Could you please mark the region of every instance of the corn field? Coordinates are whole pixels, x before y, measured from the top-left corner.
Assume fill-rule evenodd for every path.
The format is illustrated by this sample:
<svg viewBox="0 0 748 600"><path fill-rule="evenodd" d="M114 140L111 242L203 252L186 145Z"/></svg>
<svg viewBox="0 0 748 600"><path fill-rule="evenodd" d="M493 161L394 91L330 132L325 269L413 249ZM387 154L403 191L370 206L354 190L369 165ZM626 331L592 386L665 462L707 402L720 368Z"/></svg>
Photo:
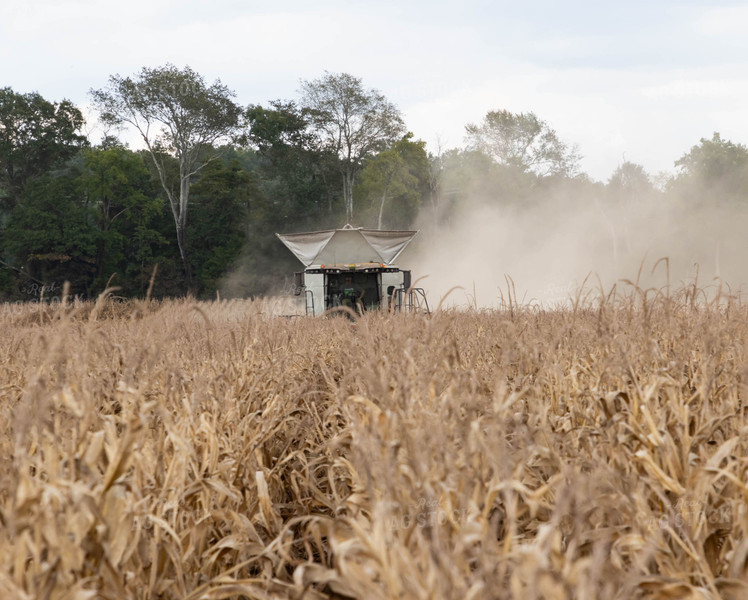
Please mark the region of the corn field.
<svg viewBox="0 0 748 600"><path fill-rule="evenodd" d="M120 303L104 296L96 303L6 305L0 315L0 598L17 599L323 599L748 598L748 440L743 381L748 378L748 306L726 295L710 300L694 285L676 291L631 289L630 293L581 295L568 306L549 310L507 303L497 310L438 310L432 316L374 313L358 318L279 318L261 301L177 301Z"/></svg>

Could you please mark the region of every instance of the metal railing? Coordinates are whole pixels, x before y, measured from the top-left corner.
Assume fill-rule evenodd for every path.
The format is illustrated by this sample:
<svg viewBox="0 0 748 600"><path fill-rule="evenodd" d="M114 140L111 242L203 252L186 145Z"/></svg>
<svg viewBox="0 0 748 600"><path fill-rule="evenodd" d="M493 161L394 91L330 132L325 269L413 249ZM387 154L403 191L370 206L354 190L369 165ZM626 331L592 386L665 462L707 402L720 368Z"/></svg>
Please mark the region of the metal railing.
<svg viewBox="0 0 748 600"><path fill-rule="evenodd" d="M394 304L393 307L395 311L413 312L420 313L430 314L430 309L423 288L397 288L395 292Z"/></svg>
<svg viewBox="0 0 748 600"><path fill-rule="evenodd" d="M304 290L305 300L305 307L307 316L315 316L314 297L312 290L306 289Z"/></svg>

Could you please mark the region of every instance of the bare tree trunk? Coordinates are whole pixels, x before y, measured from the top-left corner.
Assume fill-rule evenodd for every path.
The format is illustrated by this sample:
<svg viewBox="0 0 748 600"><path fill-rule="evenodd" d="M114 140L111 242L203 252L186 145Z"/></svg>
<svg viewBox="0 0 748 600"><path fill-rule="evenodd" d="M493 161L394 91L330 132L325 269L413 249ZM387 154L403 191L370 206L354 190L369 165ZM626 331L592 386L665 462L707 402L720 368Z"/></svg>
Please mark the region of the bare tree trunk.
<svg viewBox="0 0 748 600"><path fill-rule="evenodd" d="M346 211L346 219L347 223L353 225L353 196L354 174L352 165L347 165L343 174L343 185L344 199Z"/></svg>
<svg viewBox="0 0 748 600"><path fill-rule="evenodd" d="M430 185L430 200L432 211L433 222L435 228L438 224L439 220L439 209L440 203L439 199L438 188L434 185Z"/></svg>
<svg viewBox="0 0 748 600"><path fill-rule="evenodd" d="M382 231L383 217L383 213L384 205L386 200L387 192L387 187L385 187L382 194L378 219L378 229Z"/></svg>
<svg viewBox="0 0 748 600"><path fill-rule="evenodd" d="M180 183L179 209L176 220L176 228L178 245L184 269L187 293L192 293L193 289L193 285L190 261L186 235L188 210L189 190L189 177L182 176Z"/></svg>
<svg viewBox="0 0 748 600"><path fill-rule="evenodd" d="M177 230L177 238L180 255L183 265L185 276L185 282L188 294L192 292L192 276L186 240L186 229L178 225Z"/></svg>
<svg viewBox="0 0 748 600"><path fill-rule="evenodd" d="M157 158L156 153L149 147L152 159L156 167L162 187L168 198L174 219L177 237L178 246L182 262L185 275L185 282L187 293L192 293L192 276L188 250L186 240L186 234L189 193L189 176L184 174L183 165L180 165L180 184L179 197L177 198L167 182L164 168Z"/></svg>

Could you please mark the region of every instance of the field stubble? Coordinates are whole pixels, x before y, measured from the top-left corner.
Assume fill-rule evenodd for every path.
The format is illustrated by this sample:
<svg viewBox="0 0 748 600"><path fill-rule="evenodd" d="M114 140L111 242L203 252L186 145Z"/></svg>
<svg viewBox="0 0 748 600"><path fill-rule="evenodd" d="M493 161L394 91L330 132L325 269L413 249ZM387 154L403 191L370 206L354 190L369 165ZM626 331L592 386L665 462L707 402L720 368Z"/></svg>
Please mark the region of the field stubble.
<svg viewBox="0 0 748 600"><path fill-rule="evenodd" d="M368 314L353 325L346 318L277 318L262 302L113 303L19 307L2 315L0 350L0 597L82 600L92 598L743 598L748 594L748 539L745 389L748 309L737 301L696 302L693 290L672 295L636 293L625 299L593 300L553 311L519 307L490 311L440 311L432 316Z"/></svg>

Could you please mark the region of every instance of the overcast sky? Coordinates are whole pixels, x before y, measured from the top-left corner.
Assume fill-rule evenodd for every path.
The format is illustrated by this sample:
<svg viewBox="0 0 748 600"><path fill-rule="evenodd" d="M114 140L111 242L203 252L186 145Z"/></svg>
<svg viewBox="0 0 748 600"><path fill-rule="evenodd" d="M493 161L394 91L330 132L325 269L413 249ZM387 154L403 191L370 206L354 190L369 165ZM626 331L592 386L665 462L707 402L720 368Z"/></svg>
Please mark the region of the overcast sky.
<svg viewBox="0 0 748 600"><path fill-rule="evenodd" d="M50 100L70 99L82 107L89 102L88 89L105 86L109 74L134 75L144 66L189 65L211 82L218 78L235 91L241 104L297 98L300 80L314 79L327 72L347 72L361 78L366 87L378 89L402 110L407 127L433 151L462 146L465 124L479 122L488 110L532 111L554 128L565 142L577 145L583 157L582 168L595 180L606 181L623 159L639 163L651 174L673 170L673 162L713 131L736 143L748 144L748 3L726 0L530 1L370 1L260 2L232 0L132 0L116 3L87 0L0 0L0 84L21 92L37 91Z"/></svg>

